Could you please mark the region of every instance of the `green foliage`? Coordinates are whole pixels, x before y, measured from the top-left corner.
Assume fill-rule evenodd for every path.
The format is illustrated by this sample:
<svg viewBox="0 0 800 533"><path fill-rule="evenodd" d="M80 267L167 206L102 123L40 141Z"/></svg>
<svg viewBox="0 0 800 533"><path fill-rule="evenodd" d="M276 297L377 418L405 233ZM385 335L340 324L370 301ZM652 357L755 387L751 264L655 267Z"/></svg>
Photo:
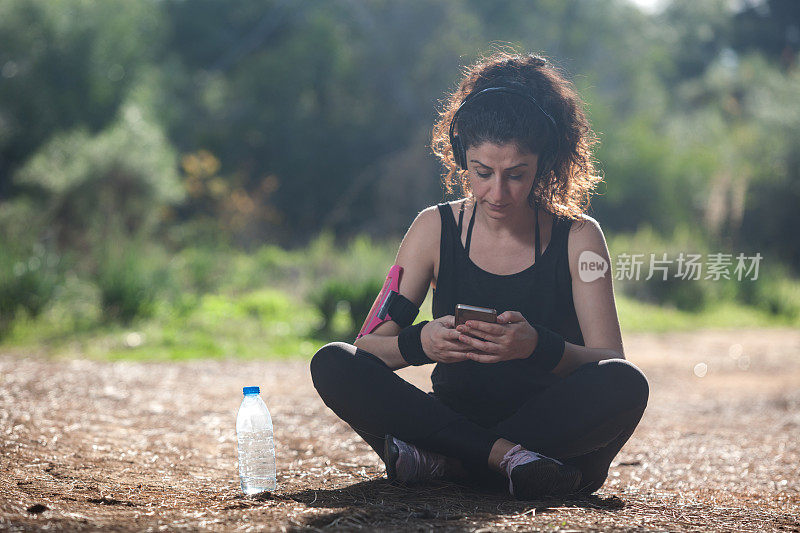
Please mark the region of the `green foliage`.
<svg viewBox="0 0 800 533"><path fill-rule="evenodd" d="M363 281L353 286L348 299L350 317L353 328L353 336L357 335L383 285L384 280L374 277Z"/></svg>
<svg viewBox="0 0 800 533"><path fill-rule="evenodd" d="M624 294L640 301L669 306L688 311L701 311L711 303L719 300L723 290L723 283L703 279L705 272L701 272L701 279L682 279L678 275L678 257L682 254L700 254L702 263L709 250L708 245L700 241L686 228L677 230L671 239L662 238L652 227L646 226L634 234L618 235L609 239L609 251L613 263L624 253L632 257L638 255L638 260L642 262L639 278L615 280L615 287ZM651 255L656 262L664 259L664 253L668 261L666 279L661 271L654 270L649 280ZM618 265L614 264L614 276L618 275Z"/></svg>
<svg viewBox="0 0 800 533"><path fill-rule="evenodd" d="M22 311L32 318L38 317L55 295L61 276L59 270L60 256L40 245L34 246L30 252L15 251L13 245L0 245L4 252L0 256L0 340L11 326L18 313Z"/></svg>
<svg viewBox="0 0 800 533"><path fill-rule="evenodd" d="M275 245L268 245L262 247L255 252L254 257L254 271L253 276L256 282L268 282L277 284L286 283L296 283L300 276L305 260L298 259L298 252L294 253L287 251L280 247Z"/></svg>
<svg viewBox="0 0 800 533"><path fill-rule="evenodd" d="M182 250L174 256L171 265L176 276L182 280L182 288L198 294L202 294L215 291L219 286L225 274L225 261L231 256L213 249L192 247Z"/></svg>
<svg viewBox="0 0 800 533"><path fill-rule="evenodd" d="M342 274L359 264L353 258L353 244L332 249L323 256L334 264L331 275L310 285L308 296L297 288L297 279L309 280L323 268L308 259L311 250L282 251L269 247L250 254L232 254L225 250L193 250L191 254L217 256L214 263L220 265L219 287L205 294L186 289L186 278L181 277L180 263L158 248L133 242L109 251L96 261L104 267L97 273L79 278L73 272L58 281L57 289L36 318L21 311L7 329L3 345L33 347L59 355L119 359L151 359L168 360L204 357L308 357L324 343L336 340L352 342L381 286L384 266L352 277ZM787 271L763 264L757 283L721 283L707 295L699 289L704 306L678 304L679 298L659 288L658 282L640 282L648 288L627 287L616 280L619 317L624 331L668 331L709 327L720 328L800 325L800 283L785 276ZM639 250L677 249L676 245L660 240L653 231L642 231L632 236L617 236L609 241L613 252ZM359 257L358 261L384 263L386 245L373 243L374 258ZM274 275L250 279L248 273L261 271L268 264L276 268ZM421 307L419 320L430 319L430 293ZM627 294L638 289L651 303ZM688 246L680 232L673 239ZM688 290L697 281L685 281ZM689 250L703 251L699 244ZM254 287L246 289L244 279Z"/></svg>
<svg viewBox="0 0 800 533"><path fill-rule="evenodd" d="M273 320L290 315L292 304L284 293L274 289L268 288L245 294L239 302L239 306L248 315L263 321Z"/></svg>
<svg viewBox="0 0 800 533"><path fill-rule="evenodd" d="M155 327L146 334L165 357L255 352L245 341L252 338L281 353L307 353L314 342L304 337L318 327L349 340L363 321L409 223L420 209L442 199L436 188L438 164L425 145L441 99L458 78L459 69L500 43L511 43L521 51L542 51L574 82L601 142L596 155L606 180L591 203L615 253L669 254L759 250L765 257L759 281L678 280L673 263L666 280L617 281L620 295L659 307L642 315L677 326L709 313L739 321L737 302L755 309L763 322L791 320L800 313L797 273L800 268L800 239L790 230L800 224L800 125L798 53L789 30L800 22L784 0L733 8L726 0L669 2L659 14L645 14L625 0L583 1L292 2L244 0L229 5L211 1L173 2L6 0L0 3L0 170L0 327L12 338L34 331L55 337L165 319L163 336ZM44 248L59 261L34 257ZM119 354L142 353L139 348L122 346ZM346 239L367 229L373 235ZM184 335L181 321L193 324Z"/></svg>
<svg viewBox="0 0 800 533"><path fill-rule="evenodd" d="M661 332L687 331L710 328L730 330L765 327L800 327L800 320L774 316L759 308L743 306L738 303L729 301L710 304L706 309L700 312L691 312L639 301L622 294L617 296L616 301L620 323L623 335L634 332L652 333Z"/></svg>
<svg viewBox="0 0 800 533"><path fill-rule="evenodd" d="M94 137L83 129L56 136L41 148L37 153L14 177L17 184L33 190L43 199L45 217L43 224L56 230L59 243L64 249L94 247L116 237L116 232L122 232L123 236L138 236L150 234L158 221L161 207L179 200L183 195L177 177L175 155L159 126L148 119L140 108L130 105L122 108L118 120L106 130Z"/></svg>
<svg viewBox="0 0 800 533"><path fill-rule="evenodd" d="M308 297L308 301L316 307L322 319L318 333L320 335L327 335L331 333L334 317L338 308L343 304L347 302L352 290L350 283L337 279L333 279L325 282L318 288L313 291Z"/></svg>
<svg viewBox="0 0 800 533"><path fill-rule="evenodd" d="M797 280L783 279L771 280L763 284L759 285L757 302L758 306L767 310L772 314L785 317L790 319L794 319L800 316L800 284Z"/></svg>
<svg viewBox="0 0 800 533"><path fill-rule="evenodd" d="M125 324L130 323L135 317L147 317L152 315L159 293L167 283L164 268L147 255L142 246L134 242L119 242L105 246L97 260L98 268L96 282L100 292L102 309L107 320L117 320Z"/></svg>
<svg viewBox="0 0 800 533"><path fill-rule="evenodd" d="M796 227L798 130L796 48L785 31L799 22L778 0L734 9L726 0L669 2L658 14L645 14L625 0L484 3L480 1L300 3L245 1L223 7L214 2L164 2L7 0L0 7L0 70L0 175L15 176L15 181L0 180L0 195L13 201L36 200L33 212L40 231L55 230L63 250L102 237L103 217L114 213L130 231L151 231L159 219L175 248L234 242L252 249L267 241L296 246L328 228L339 237L368 229L381 237L401 234L419 209L442 198L436 187L438 166L424 145L440 100L458 78L459 67L506 42L523 51L543 51L575 84L601 141L597 155L607 182L593 202L596 217L611 231L634 231L647 223L666 235L686 223L708 237L760 245L766 242L797 270L800 263L800 240L786 236L786 227ZM174 208L181 194L172 146L180 147L181 158L210 153L216 164L203 192ZM183 184L190 190L192 172L183 167ZM724 205L717 222L709 213L716 204ZM142 115L141 125L127 119L132 109Z"/></svg>
<svg viewBox="0 0 800 533"><path fill-rule="evenodd" d="M795 68L784 72L778 71L759 56L748 56L742 60L738 70L740 79L738 83L747 87L745 100L748 126L753 132L747 144L741 142L739 147L752 170L752 180L748 185L745 209L738 232L742 241L763 252L768 251L792 267L795 275L800 271L800 237L790 229L800 226L800 170L800 108L796 105L800 84L800 70Z"/></svg>
<svg viewBox="0 0 800 533"><path fill-rule="evenodd" d="M729 274L731 279L707 279L708 253L731 253L711 246L700 240L687 228L676 231L670 239L662 237L651 228L646 226L633 234L615 236L609 239L609 246L612 262L621 254L640 254L642 263L640 279L614 280L617 292L640 302L674 308L683 311L700 313L721 305L733 305L737 302L760 310L781 319L793 320L800 316L800 282L794 279L789 268L778 262L775 256L762 257L756 279L754 271L738 279L731 267ZM702 271L699 279L681 279L678 275L678 257L682 254L701 254ZM663 274L656 270L650 280L646 279L650 264L650 257L653 253L655 262L661 260L666 252L667 261L672 261L667 267L667 279L663 280ZM736 265L736 253L732 253L732 267ZM749 257L755 254L744 254Z"/></svg>
<svg viewBox="0 0 800 533"><path fill-rule="evenodd" d="M381 288L385 277L394 256L395 246L385 243L377 243L365 236L360 236L341 246L337 246L332 234L324 232L311 242L303 255L302 270L305 274L307 299L319 312L322 318L318 335L331 335L337 314L343 314L347 325L340 328L337 334L350 341L355 337Z"/></svg>
<svg viewBox="0 0 800 533"><path fill-rule="evenodd" d="M660 233L668 235L683 225L702 218L704 193L706 177L713 169L700 149L682 149L671 139L663 135L659 124L644 117L638 117L617 125L605 137L605 141L598 152L606 178L608 193L592 202L596 205L597 217L607 228L634 232L640 226L649 225L658 229Z"/></svg>
<svg viewBox="0 0 800 533"><path fill-rule="evenodd" d="M101 130L112 120L131 85L135 83L141 70L155 62L161 53L168 24L158 3L115 0L88 2L81 0L4 0L0 5L0 68L3 72L0 87L0 174L10 175L56 134L82 127L94 132ZM10 183L0 180L0 196L11 191Z"/></svg>
<svg viewBox="0 0 800 533"><path fill-rule="evenodd" d="M383 285L383 280L375 277L357 281L351 282L340 279L329 279L309 295L308 299L317 309L322 318L317 335L326 336L334 333L333 328L334 321L337 311L343 308L347 310L349 328L342 332L341 336L352 341L358 333L363 323Z"/></svg>
<svg viewBox="0 0 800 533"><path fill-rule="evenodd" d="M758 279L740 283L740 289L736 295L738 300L747 305L761 309L775 316L784 317L791 320L800 317L800 280L792 278L787 268L777 265L768 265L762 265L759 274Z"/></svg>

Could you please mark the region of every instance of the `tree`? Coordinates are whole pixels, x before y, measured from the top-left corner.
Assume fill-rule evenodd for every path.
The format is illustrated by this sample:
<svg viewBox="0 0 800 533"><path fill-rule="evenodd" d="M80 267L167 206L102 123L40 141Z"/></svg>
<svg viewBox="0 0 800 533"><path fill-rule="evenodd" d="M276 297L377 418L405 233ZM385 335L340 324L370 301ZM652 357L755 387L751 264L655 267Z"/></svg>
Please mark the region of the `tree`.
<svg viewBox="0 0 800 533"><path fill-rule="evenodd" d="M97 132L108 124L143 66L154 61L161 46L164 28L160 6L153 2L129 2L122 0L95 2L68 0L56 2L45 0L6 0L0 4L0 72L0 198L15 195L9 178L33 153L56 133L83 127L87 132Z"/></svg>

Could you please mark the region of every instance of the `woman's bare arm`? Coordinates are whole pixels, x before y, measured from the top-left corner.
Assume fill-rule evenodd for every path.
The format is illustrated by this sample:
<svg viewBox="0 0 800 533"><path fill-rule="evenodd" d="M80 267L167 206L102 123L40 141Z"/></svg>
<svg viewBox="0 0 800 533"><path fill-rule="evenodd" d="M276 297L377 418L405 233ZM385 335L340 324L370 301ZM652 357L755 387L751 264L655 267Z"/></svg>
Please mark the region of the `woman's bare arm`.
<svg viewBox="0 0 800 533"><path fill-rule="evenodd" d="M607 246L602 230L599 225L593 218L585 216L583 221L576 221L571 229L568 245L569 266L572 279L573 299L585 346L578 345L567 342L562 360L552 372L561 376L568 375L584 363L613 358L625 358L619 322L614 299L611 264ZM580 264L581 254L586 251L590 251L599 256L608 264L608 268L602 277L592 280L582 281L580 274Z"/></svg>
<svg viewBox="0 0 800 533"><path fill-rule="evenodd" d="M419 307L424 300L433 278L435 257L438 253L441 229L441 223L437 208L433 206L421 212L412 223L399 248L395 262L403 268L400 281L399 292ZM402 368L408 365L401 355L398 346L397 337L401 328L393 321L386 321L373 331L354 342L355 346L373 354L381 359L392 369Z"/></svg>

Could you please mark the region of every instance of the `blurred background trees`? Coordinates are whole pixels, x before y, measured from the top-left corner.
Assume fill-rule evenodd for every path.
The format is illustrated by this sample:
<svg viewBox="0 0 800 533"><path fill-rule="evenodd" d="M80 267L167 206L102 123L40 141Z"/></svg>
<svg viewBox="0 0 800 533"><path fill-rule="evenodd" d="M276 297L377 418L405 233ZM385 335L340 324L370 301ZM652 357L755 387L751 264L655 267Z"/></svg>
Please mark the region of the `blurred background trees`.
<svg viewBox="0 0 800 533"><path fill-rule="evenodd" d="M800 223L800 70L800 4L793 0L673 0L647 12L624 0L492 0L391 1L183 0L151 1L5 0L0 5L0 238L7 286L15 285L14 264L50 268L36 291L39 299L52 292L57 273L77 272L112 281L114 265L128 264L124 250L147 244L171 253L201 247L252 250L269 243L290 249L305 246L324 231L340 242L359 235L396 243L420 209L443 200L439 165L428 147L431 128L445 94L454 88L461 68L498 45L544 53L574 81L601 141L596 155L606 179L592 202L592 213L611 235L653 231L667 241L683 234L705 248L764 253L789 276L800 271L800 238L793 229Z"/></svg>

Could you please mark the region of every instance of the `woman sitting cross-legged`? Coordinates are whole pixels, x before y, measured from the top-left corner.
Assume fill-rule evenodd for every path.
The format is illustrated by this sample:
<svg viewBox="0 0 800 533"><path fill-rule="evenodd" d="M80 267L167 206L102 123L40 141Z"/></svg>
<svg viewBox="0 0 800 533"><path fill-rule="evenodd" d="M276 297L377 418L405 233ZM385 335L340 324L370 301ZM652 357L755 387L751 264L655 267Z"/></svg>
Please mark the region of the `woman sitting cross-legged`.
<svg viewBox="0 0 800 533"><path fill-rule="evenodd" d="M590 151L595 139L582 110L582 103L571 85L541 56L501 53L492 55L470 67L433 130L432 148L448 169L443 181L449 193L458 185L465 194L463 199L426 208L415 218L397 251L394 294L384 292L373 309L356 343L331 343L318 350L311 362L312 380L323 401L381 456L391 481L408 484L434 479L468 480L487 484L502 483L519 499L592 493L603 485L611 462L636 428L648 402L649 384L642 372L625 358L613 292L609 255L600 224L583 212L597 183ZM407 366L434 363L431 393L426 393L399 377L394 370ZM495 309L497 322L471 319L457 326L454 317L458 303ZM432 284L434 320L410 325Z"/></svg>

